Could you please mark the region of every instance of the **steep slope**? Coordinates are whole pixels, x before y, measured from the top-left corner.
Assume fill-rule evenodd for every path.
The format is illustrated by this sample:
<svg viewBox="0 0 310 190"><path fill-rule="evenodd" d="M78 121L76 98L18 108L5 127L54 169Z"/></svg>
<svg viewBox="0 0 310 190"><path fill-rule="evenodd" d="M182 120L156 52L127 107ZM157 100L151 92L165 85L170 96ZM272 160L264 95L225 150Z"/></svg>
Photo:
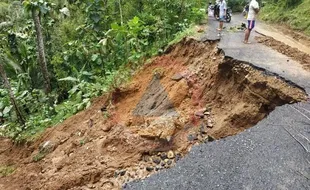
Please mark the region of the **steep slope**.
<svg viewBox="0 0 310 190"><path fill-rule="evenodd" d="M144 178L160 170L170 167L190 150L192 144L203 143L236 134L254 125L269 114L277 106L306 100L306 96L303 90L298 87L288 84L277 77L251 67L247 64L225 57L217 47L217 42L200 42L193 39L183 39L181 42L168 48L164 55L156 57L137 72L130 83L108 95L97 98L90 108L70 118L61 124L47 130L35 143L19 147L12 145L8 139L1 139L0 146L0 165L16 167L15 172L11 175L0 178L0 189L119 189L123 183L136 179Z"/></svg>
<svg viewBox="0 0 310 190"><path fill-rule="evenodd" d="M284 24L292 28L293 29L300 31L310 36L310 0L280 0L276 1L272 0L267 0L266 2L265 0L265 5L262 9L260 16L263 20L279 24L279 23Z"/></svg>

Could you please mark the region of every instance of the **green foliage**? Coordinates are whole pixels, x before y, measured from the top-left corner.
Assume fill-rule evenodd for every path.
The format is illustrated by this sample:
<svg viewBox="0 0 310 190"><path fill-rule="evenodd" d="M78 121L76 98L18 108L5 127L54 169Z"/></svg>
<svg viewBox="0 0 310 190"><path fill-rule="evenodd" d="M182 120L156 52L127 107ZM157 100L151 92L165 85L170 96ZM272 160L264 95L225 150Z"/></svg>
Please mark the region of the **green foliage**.
<svg viewBox="0 0 310 190"><path fill-rule="evenodd" d="M310 15L310 0L268 0L261 12L260 16L263 20L275 23L282 23L286 24L292 28L303 32L308 35L310 35L310 17L306 15Z"/></svg>
<svg viewBox="0 0 310 190"><path fill-rule="evenodd" d="M40 11L42 14L46 14L46 13L51 10L50 9L51 5L54 5L46 1L42 0L24 0L23 3L24 6L27 11L31 11L35 9Z"/></svg>
<svg viewBox="0 0 310 190"><path fill-rule="evenodd" d="M228 3L228 7L230 7L231 8L233 12L242 12L244 7L247 3L247 0L229 0Z"/></svg>
<svg viewBox="0 0 310 190"><path fill-rule="evenodd" d="M9 4L5 2L0 2L0 20L1 22L5 21L5 19L9 12L9 11L8 7L9 9Z"/></svg>
<svg viewBox="0 0 310 190"><path fill-rule="evenodd" d="M39 0L25 0L22 5L19 1L1 1L0 16L0 54L5 63L5 69L10 79L14 94L20 107L27 120L25 128L21 128L16 121L16 117L12 111L7 92L0 82L0 116L2 124L0 135L13 138L17 141L31 140L40 134L47 127L55 125L76 113L90 106L92 98L108 92L118 87L123 83L129 80L135 68L139 67L146 59L164 50L165 46L177 36L181 35L192 23L198 23L206 16L200 8L204 7L201 0L151 0L111 1L93 0L83 1ZM43 91L43 79L37 63L36 42L36 36L31 15L32 10L39 11L46 50L48 67L51 77L54 91L50 95L46 96ZM64 14L60 11L65 5L68 10L70 16ZM38 154L33 160L40 160L44 155Z"/></svg>
<svg viewBox="0 0 310 190"><path fill-rule="evenodd" d="M184 37L193 35L194 33L195 35L195 30L194 26L190 26L190 27L186 29L183 31L181 31L175 34L175 38L171 41L170 41L168 45L176 44L177 43L181 41Z"/></svg>
<svg viewBox="0 0 310 190"><path fill-rule="evenodd" d="M0 166L0 177L5 177L10 175L15 171L15 167L13 166Z"/></svg>
<svg viewBox="0 0 310 190"><path fill-rule="evenodd" d="M46 153L39 152L33 157L33 161L36 162L37 162L43 159L46 155Z"/></svg>

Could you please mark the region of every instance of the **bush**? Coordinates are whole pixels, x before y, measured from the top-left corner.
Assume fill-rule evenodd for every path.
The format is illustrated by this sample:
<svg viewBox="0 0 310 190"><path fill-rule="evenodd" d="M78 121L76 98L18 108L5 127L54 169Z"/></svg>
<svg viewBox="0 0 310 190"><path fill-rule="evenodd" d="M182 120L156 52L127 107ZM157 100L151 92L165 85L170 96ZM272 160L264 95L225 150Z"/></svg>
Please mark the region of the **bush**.
<svg viewBox="0 0 310 190"><path fill-rule="evenodd" d="M310 14L310 0L266 0L265 8L264 6L260 14L261 19L271 22L276 22L280 23L285 24L294 29L304 32L305 34L310 35L310 17L306 16Z"/></svg>

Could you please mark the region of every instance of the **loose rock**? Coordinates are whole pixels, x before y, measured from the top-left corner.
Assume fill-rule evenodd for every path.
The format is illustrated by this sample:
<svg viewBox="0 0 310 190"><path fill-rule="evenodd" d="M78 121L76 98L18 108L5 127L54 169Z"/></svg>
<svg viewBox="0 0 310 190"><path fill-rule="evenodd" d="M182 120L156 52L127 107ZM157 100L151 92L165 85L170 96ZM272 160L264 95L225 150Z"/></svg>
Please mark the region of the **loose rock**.
<svg viewBox="0 0 310 190"><path fill-rule="evenodd" d="M164 161L160 163L160 164L163 168L166 164Z"/></svg>
<svg viewBox="0 0 310 190"><path fill-rule="evenodd" d="M142 159L143 159L144 162L149 162L151 159L149 155L144 155Z"/></svg>
<svg viewBox="0 0 310 190"><path fill-rule="evenodd" d="M188 137L188 141L194 141L198 139L197 134L189 134Z"/></svg>
<svg viewBox="0 0 310 190"><path fill-rule="evenodd" d="M180 160L182 157L180 153L178 153L177 155L176 153L175 160L176 162Z"/></svg>
<svg viewBox="0 0 310 190"><path fill-rule="evenodd" d="M154 156L153 158L152 156L152 161L156 164L160 164L161 160L158 156Z"/></svg>
<svg viewBox="0 0 310 190"><path fill-rule="evenodd" d="M213 128L213 125L212 120L208 119L207 123L207 127L212 128Z"/></svg>
<svg viewBox="0 0 310 190"><path fill-rule="evenodd" d="M109 132L113 126L112 124L107 124L103 126L102 129L104 132Z"/></svg>
<svg viewBox="0 0 310 190"><path fill-rule="evenodd" d="M202 124L200 127L200 131L201 135L204 134L208 133L207 132L207 131L204 125Z"/></svg>
<svg viewBox="0 0 310 190"><path fill-rule="evenodd" d="M166 152L162 152L160 156L162 160L164 160L168 158L167 155L167 153Z"/></svg>
<svg viewBox="0 0 310 190"><path fill-rule="evenodd" d="M196 116L200 118L203 118L204 116L203 112L199 111L200 112L196 112L195 115Z"/></svg>
<svg viewBox="0 0 310 190"><path fill-rule="evenodd" d="M40 145L39 149L40 153L48 153L52 152L55 148L55 144L50 141L48 141L44 142L44 143Z"/></svg>
<svg viewBox="0 0 310 190"><path fill-rule="evenodd" d="M169 151L167 155L167 156L169 159L173 159L175 156L173 151Z"/></svg>
<svg viewBox="0 0 310 190"><path fill-rule="evenodd" d="M154 170L154 168L150 166L148 166L147 165L146 170L150 172Z"/></svg>
<svg viewBox="0 0 310 190"><path fill-rule="evenodd" d="M120 176L124 176L126 174L126 170L121 170L119 173Z"/></svg>
<svg viewBox="0 0 310 190"><path fill-rule="evenodd" d="M208 141L211 142L215 140L215 138L209 135L208 136Z"/></svg>
<svg viewBox="0 0 310 190"><path fill-rule="evenodd" d="M115 178L118 177L119 173L120 172L116 171L115 170L114 175Z"/></svg>
<svg viewBox="0 0 310 190"><path fill-rule="evenodd" d="M155 169L155 171L157 171L163 168L159 166L156 166Z"/></svg>
<svg viewBox="0 0 310 190"><path fill-rule="evenodd" d="M176 81L180 81L183 77L180 73L178 73L171 77L172 80Z"/></svg>
<svg viewBox="0 0 310 190"><path fill-rule="evenodd" d="M169 165L173 164L172 163L172 160L168 160L167 163Z"/></svg>
<svg viewBox="0 0 310 190"><path fill-rule="evenodd" d="M205 111L204 114L205 115L209 115L212 114L208 111Z"/></svg>

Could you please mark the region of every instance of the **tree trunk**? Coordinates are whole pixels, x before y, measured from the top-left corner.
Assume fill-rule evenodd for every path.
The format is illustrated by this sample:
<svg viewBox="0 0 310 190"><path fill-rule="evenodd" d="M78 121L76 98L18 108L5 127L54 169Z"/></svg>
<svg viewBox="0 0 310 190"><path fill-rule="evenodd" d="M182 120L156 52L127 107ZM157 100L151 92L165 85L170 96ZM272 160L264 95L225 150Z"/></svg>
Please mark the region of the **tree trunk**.
<svg viewBox="0 0 310 190"><path fill-rule="evenodd" d="M123 16L122 9L121 0L118 0L119 6L120 17L121 21L121 25L123 25Z"/></svg>
<svg viewBox="0 0 310 190"><path fill-rule="evenodd" d="M38 60L41 68L41 71L43 76L45 88L45 93L47 94L51 92L51 86L50 79L47 67L46 59L45 54L45 49L44 45L43 38L40 21L40 17L37 10L33 9L32 12L32 16L34 21L37 39Z"/></svg>
<svg viewBox="0 0 310 190"><path fill-rule="evenodd" d="M25 126L25 120L19 108L18 107L17 102L14 95L10 84L5 71L2 64L0 62L0 74L3 79L5 88L7 88L7 90L8 90L11 103L12 104L17 116L19 123L23 126Z"/></svg>

